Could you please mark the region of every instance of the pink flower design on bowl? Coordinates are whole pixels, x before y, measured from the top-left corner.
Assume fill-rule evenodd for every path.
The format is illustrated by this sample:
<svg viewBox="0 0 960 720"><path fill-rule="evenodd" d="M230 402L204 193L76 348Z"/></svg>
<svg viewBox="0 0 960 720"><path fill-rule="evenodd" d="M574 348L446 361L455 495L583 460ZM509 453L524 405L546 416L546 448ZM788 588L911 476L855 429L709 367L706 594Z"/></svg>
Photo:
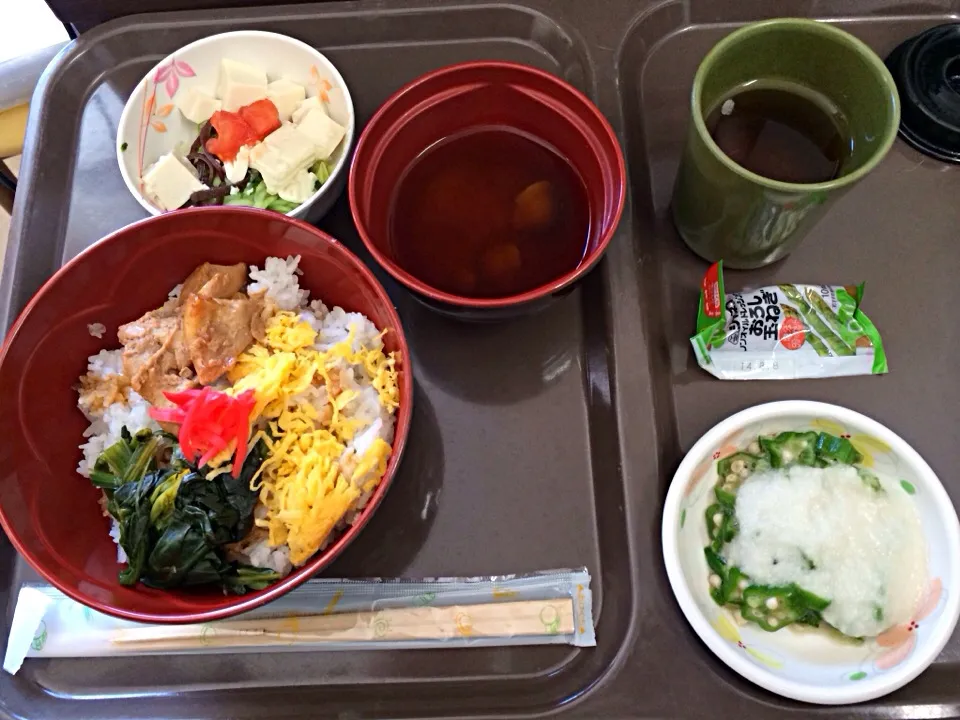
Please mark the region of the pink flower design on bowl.
<svg viewBox="0 0 960 720"><path fill-rule="evenodd" d="M172 100L179 87L181 77L184 78L195 77L195 73L190 64L172 57L169 63L159 66L153 78L155 84L158 86L162 84L169 98Z"/></svg>
<svg viewBox="0 0 960 720"><path fill-rule="evenodd" d="M730 442L739 434L739 431L728 436L721 442L720 446L715 450L710 459L705 460L700 463L691 474L691 479L684 492L685 497L690 495L699 484L701 480L705 478L715 462L737 452L740 448Z"/></svg>
<svg viewBox="0 0 960 720"><path fill-rule="evenodd" d="M887 670L897 665L908 657L916 645L916 632L921 621L930 615L937 606L942 594L942 583L940 578L934 578L930 583L913 616L910 621L893 627L878 636L876 640L878 645L885 649L876 660L874 664L878 670Z"/></svg>

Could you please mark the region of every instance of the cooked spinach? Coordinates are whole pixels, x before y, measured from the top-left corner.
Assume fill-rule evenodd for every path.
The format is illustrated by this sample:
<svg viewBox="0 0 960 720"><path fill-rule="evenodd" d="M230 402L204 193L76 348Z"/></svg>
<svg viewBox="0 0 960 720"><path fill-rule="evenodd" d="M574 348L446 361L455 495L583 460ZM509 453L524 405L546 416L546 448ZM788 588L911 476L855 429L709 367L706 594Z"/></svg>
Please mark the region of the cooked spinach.
<svg viewBox="0 0 960 720"><path fill-rule="evenodd" d="M119 542L127 557L127 566L119 574L119 581L125 585L135 585L140 576L149 551L151 527L150 520L150 496L162 476L156 472L149 472L139 479L124 483L113 492L107 503L107 511L117 520L120 531Z"/></svg>
<svg viewBox="0 0 960 720"><path fill-rule="evenodd" d="M223 473L208 480L202 470L188 464L167 434L142 431L134 435L124 430L120 441L103 452L95 464L91 480L107 494L107 510L117 521L120 528L120 544L127 556L127 565L119 574L120 583L133 586L138 580L151 587L168 588L212 583L220 585L225 592L240 593L265 587L280 576L273 571L239 565L226 560L222 546L242 539L251 530L257 494L250 490L250 481L266 457L266 444L261 440L249 451L238 477Z"/></svg>

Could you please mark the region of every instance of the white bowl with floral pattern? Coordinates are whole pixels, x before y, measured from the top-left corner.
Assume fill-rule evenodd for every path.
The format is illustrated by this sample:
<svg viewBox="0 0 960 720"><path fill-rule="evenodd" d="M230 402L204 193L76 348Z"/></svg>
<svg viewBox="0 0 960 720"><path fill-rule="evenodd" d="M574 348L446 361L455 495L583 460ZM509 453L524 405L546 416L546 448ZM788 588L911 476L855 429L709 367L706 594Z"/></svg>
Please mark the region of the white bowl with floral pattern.
<svg viewBox="0 0 960 720"><path fill-rule="evenodd" d="M669 581L684 615L700 638L724 663L750 681L770 691L792 699L819 704L842 704L866 701L894 691L915 678L932 663L952 636L960 612L960 527L954 507L932 468L901 438L881 424L855 411L824 403L802 401L768 403L742 411L718 424L698 441L683 460L672 481L665 504L662 528L663 553ZM717 481L717 461L748 445L758 435L789 430L826 432L848 438L864 457L863 464L900 481L901 488L915 500L926 542L928 557L927 583L910 620L858 645L843 643L818 630L790 627L771 634L716 604L709 594L708 569L702 548L710 544L704 519L706 510L714 501L713 487Z"/></svg>
<svg viewBox="0 0 960 720"><path fill-rule="evenodd" d="M346 128L345 136L331 158L331 175L308 199L286 214L290 216L314 222L327 212L342 192L346 183L349 159L355 135L355 111L347 85L336 67L318 50L292 37L265 31L235 31L210 36L184 46L156 64L135 87L122 112L117 132L117 161L126 186L143 208L153 216L164 213L144 193L141 179L144 171L162 155L176 149L185 152L197 137L198 127L183 117L175 106L177 97L191 86L212 95L217 85L221 60L225 58L243 62L263 70L271 81L284 77L305 87L307 97L320 96L331 118Z"/></svg>

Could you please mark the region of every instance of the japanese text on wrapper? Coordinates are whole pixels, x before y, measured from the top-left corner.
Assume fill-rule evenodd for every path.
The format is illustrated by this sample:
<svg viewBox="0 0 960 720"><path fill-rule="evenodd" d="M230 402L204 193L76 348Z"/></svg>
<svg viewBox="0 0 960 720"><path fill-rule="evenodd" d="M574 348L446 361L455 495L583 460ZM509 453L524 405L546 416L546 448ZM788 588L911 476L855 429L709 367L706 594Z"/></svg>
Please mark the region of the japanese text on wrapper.
<svg viewBox="0 0 960 720"><path fill-rule="evenodd" d="M746 353L748 338L751 337L768 340L777 338L781 314L781 309L777 292L769 288L763 288L754 292L730 294L725 304L727 314L727 334L730 342Z"/></svg>

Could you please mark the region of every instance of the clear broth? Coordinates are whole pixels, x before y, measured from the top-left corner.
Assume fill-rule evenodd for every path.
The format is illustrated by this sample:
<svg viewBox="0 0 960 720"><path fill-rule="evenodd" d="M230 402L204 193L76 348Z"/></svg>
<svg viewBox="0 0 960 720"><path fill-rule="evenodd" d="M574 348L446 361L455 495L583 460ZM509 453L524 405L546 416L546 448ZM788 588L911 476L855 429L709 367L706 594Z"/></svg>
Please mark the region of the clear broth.
<svg viewBox="0 0 960 720"><path fill-rule="evenodd" d="M476 129L443 139L423 152L403 175L394 194L391 217L391 243L397 263L415 277L441 291L472 298L504 297L533 290L575 269L583 258L589 235L589 209L586 188L577 172L566 159L548 146L509 128L492 127Z"/></svg>

